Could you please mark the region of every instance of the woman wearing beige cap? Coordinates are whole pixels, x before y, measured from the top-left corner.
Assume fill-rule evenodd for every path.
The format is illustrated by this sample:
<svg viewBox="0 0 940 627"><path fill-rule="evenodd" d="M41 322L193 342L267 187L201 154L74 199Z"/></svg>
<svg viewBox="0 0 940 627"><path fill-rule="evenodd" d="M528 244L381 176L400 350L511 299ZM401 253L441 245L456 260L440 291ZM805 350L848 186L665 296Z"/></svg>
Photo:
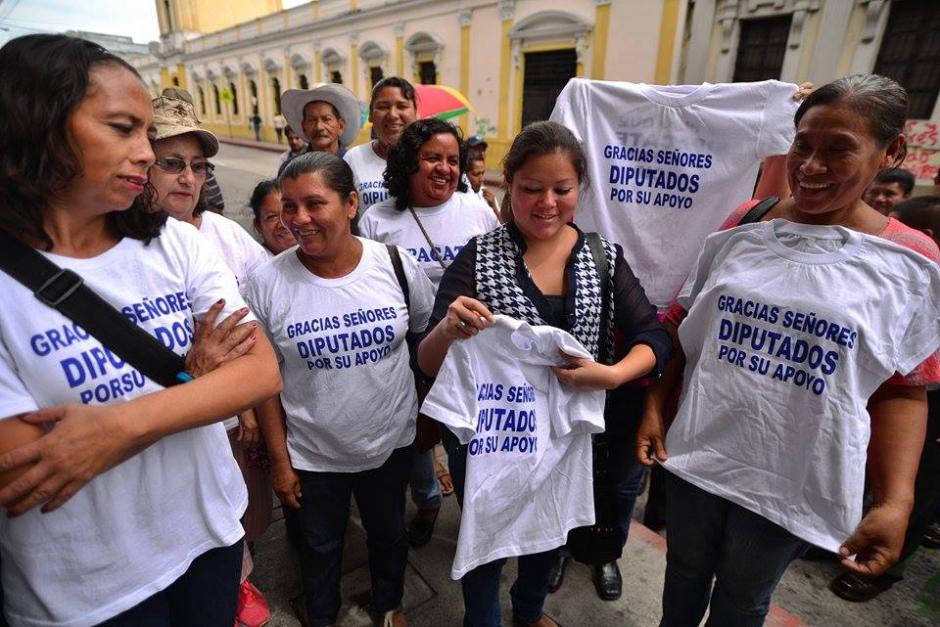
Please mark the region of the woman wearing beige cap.
<svg viewBox="0 0 940 627"><path fill-rule="evenodd" d="M239 224L219 214L205 211L204 184L213 167L207 159L218 153L218 139L210 132L200 127L192 104L184 99L161 96L153 100L155 135L153 146L156 159L149 172L149 182L155 193L155 205L173 218L194 225L209 242L216 258L223 260L232 272L240 286L244 285L250 273L268 258L267 253ZM246 532L238 607L239 622L246 627L257 627L270 619L270 613L263 594L247 579L254 567L248 545L262 535L270 523L272 499L260 435L254 412L249 409L238 416L227 419L224 423L235 456L248 487L249 503L242 521Z"/></svg>

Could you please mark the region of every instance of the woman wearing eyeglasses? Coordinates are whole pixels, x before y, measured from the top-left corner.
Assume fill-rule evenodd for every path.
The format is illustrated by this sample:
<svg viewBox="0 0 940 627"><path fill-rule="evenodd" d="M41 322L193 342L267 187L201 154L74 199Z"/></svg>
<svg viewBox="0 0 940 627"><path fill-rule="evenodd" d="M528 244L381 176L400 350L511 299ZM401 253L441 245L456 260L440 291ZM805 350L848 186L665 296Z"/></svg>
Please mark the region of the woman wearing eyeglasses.
<svg viewBox="0 0 940 627"><path fill-rule="evenodd" d="M252 271L269 257L267 253L237 222L207 210L204 182L214 166L207 159L218 153L218 140L212 133L200 127L192 104L186 101L162 96L153 100L156 135L153 145L156 160L149 172L149 182L155 194L154 205L173 218L192 224L214 245L219 255L234 274L239 286L243 287ZM272 496L266 471L267 461L260 444L260 432L253 410L249 410L224 422L235 457L242 471L249 492L249 504L242 522L246 530L245 546L238 605L238 619L241 624L253 627L269 620L270 614L265 598L247 579L252 569L252 560L247 547L268 528L272 506Z"/></svg>

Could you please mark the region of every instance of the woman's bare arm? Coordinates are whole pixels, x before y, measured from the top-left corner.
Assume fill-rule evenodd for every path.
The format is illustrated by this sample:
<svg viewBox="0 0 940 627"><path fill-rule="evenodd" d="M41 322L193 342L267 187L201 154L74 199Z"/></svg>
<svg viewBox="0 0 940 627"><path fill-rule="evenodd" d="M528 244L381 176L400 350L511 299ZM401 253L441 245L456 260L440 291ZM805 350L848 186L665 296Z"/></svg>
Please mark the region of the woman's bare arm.
<svg viewBox="0 0 940 627"><path fill-rule="evenodd" d="M139 397L125 403L106 405L88 405L72 404L48 408L24 415L22 419L37 425L47 422L57 423L54 429L32 442L0 455L0 473L32 466L0 491L0 506L6 507L11 515L20 514L37 505L43 505L43 511L52 511L61 505L94 477L122 462L167 435L208 424L238 413L279 392L282 384L272 348L264 334L257 334L257 338L243 355L190 382Z"/></svg>

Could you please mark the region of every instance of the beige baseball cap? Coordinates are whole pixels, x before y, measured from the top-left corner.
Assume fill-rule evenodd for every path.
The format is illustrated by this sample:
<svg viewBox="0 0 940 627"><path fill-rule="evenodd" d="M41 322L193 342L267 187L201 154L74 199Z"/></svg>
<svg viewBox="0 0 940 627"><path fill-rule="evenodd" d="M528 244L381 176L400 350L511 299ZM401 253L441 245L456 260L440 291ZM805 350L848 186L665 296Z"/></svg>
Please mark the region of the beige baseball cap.
<svg viewBox="0 0 940 627"><path fill-rule="evenodd" d="M219 148L218 138L211 132L200 127L193 105L185 100L169 98L165 96L160 96L152 100L156 131L155 141L189 133L195 134L202 144L206 159L217 155Z"/></svg>

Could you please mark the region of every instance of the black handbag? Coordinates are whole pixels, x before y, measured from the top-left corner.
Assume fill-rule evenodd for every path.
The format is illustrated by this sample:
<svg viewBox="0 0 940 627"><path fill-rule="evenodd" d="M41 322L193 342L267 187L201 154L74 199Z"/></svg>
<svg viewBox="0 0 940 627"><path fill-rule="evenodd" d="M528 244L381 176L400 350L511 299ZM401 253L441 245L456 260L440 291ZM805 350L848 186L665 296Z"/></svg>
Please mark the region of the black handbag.
<svg viewBox="0 0 940 627"><path fill-rule="evenodd" d="M567 538L567 547L573 558L580 562L591 565L599 565L615 561L621 557L625 539L619 525L612 496L610 451L608 445L608 435L604 433L592 435L593 487L595 521L593 525L575 528L570 531ZM610 342L607 336L609 309L607 305L610 293L609 286L610 270L599 235L595 233L587 233L585 237L595 263L601 285L601 297L603 305L600 313L599 362L607 364L610 359L608 348Z"/></svg>

